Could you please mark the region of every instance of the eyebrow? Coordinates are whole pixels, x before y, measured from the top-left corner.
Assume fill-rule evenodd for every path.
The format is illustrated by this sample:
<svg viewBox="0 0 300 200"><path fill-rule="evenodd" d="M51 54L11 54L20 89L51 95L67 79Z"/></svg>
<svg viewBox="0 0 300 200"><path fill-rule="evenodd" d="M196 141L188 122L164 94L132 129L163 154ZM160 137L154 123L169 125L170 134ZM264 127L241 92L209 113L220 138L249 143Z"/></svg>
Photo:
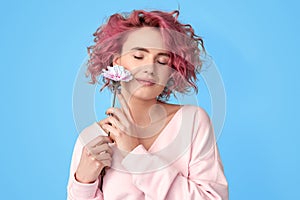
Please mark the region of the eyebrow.
<svg viewBox="0 0 300 200"><path fill-rule="evenodd" d="M130 50L133 50L143 51L149 53L151 52L147 49L142 47L135 47ZM170 54L169 53L165 53L161 52L157 54L160 55L171 57L170 56Z"/></svg>

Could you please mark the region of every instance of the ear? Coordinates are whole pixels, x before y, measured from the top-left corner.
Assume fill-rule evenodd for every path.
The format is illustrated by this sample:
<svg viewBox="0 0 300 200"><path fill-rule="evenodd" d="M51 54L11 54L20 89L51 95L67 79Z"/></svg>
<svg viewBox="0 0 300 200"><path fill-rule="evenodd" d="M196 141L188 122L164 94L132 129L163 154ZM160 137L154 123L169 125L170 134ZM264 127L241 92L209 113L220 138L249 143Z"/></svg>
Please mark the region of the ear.
<svg viewBox="0 0 300 200"><path fill-rule="evenodd" d="M113 58L113 66L117 65L121 65L121 56L119 54L115 54Z"/></svg>

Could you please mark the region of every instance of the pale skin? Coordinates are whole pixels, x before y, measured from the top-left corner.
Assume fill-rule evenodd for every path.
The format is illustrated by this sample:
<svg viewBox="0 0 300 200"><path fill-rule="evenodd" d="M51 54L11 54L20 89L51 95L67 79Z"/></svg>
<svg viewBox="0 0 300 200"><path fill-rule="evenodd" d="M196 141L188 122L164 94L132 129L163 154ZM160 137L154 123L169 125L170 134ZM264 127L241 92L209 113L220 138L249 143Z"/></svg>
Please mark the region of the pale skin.
<svg viewBox="0 0 300 200"><path fill-rule="evenodd" d="M110 131L110 137L106 136L99 136L93 140L83 148L81 158L77 169L75 173L76 180L82 183L92 183L96 181L104 167L110 167L112 160L112 151L108 144L114 142L121 151L125 152L124 156L136 147L141 144L147 149L150 148L162 129L171 119L180 107L179 105L166 104L157 100L157 96L162 92L170 76L171 72L168 66L169 57L164 47L162 38L159 32L153 28L141 28L129 34L126 41L124 42L121 55L114 58L113 64L123 66L132 73L134 79L127 83L122 83L122 87L121 94L117 95L122 108L111 108L107 109L106 113L108 117L98 122L99 126L108 133Z"/></svg>

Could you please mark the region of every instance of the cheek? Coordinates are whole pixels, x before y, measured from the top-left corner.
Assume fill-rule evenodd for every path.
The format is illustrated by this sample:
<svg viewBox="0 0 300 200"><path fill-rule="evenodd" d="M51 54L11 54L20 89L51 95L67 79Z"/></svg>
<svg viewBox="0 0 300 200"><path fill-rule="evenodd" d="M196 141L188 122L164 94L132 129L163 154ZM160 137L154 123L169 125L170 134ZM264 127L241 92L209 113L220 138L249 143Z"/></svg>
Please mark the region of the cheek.
<svg viewBox="0 0 300 200"><path fill-rule="evenodd" d="M137 64L138 63L135 63L133 59L132 59L128 56L123 56L125 57L121 57L120 61L120 65L124 67L126 70L133 71L138 67Z"/></svg>
<svg viewBox="0 0 300 200"><path fill-rule="evenodd" d="M129 62L125 60L121 60L120 65L122 66L127 70L131 71L132 69L132 64Z"/></svg>
<svg viewBox="0 0 300 200"><path fill-rule="evenodd" d="M168 68L163 69L165 70L159 70L158 73L159 79L159 83L163 85L167 85L166 84L168 81L171 75L171 70Z"/></svg>

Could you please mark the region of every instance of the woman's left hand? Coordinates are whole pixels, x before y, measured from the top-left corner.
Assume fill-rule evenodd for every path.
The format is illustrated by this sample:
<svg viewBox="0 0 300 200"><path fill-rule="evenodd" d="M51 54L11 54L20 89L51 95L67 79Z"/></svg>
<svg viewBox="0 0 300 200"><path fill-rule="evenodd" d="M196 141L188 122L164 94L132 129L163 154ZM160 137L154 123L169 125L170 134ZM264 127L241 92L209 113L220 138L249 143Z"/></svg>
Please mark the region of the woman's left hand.
<svg viewBox="0 0 300 200"><path fill-rule="evenodd" d="M110 115L106 118L99 122L101 124L103 129L110 133L110 137L115 141L117 145L120 150L128 152L132 151L135 147L139 145L139 141L137 137L138 135L136 126L131 116L130 111L126 102L122 94L118 94L118 96L122 109L113 107L108 109L106 112L107 115Z"/></svg>

